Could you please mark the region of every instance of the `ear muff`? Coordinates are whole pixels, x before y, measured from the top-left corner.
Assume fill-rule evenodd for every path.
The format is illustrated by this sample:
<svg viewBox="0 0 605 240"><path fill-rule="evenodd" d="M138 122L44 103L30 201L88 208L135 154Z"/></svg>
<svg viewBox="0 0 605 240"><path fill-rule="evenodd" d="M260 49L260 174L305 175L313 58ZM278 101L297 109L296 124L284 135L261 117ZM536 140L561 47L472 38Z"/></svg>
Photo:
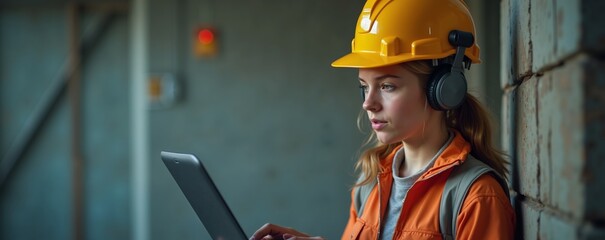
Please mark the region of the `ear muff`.
<svg viewBox="0 0 605 240"><path fill-rule="evenodd" d="M443 63L437 66L429 78L426 90L427 99L431 107L436 110L445 111L457 108L463 103L467 90L467 83L463 72L462 65L466 48L472 46L474 39L472 33L454 30L449 33L448 39L450 44L456 47L456 53L454 57L453 64Z"/></svg>
<svg viewBox="0 0 605 240"><path fill-rule="evenodd" d="M467 89L467 85L466 80L463 74L450 71L453 65L445 63L436 67L429 79L427 83L427 99L429 104L433 109L443 111L454 109L461 105L466 95Z"/></svg>

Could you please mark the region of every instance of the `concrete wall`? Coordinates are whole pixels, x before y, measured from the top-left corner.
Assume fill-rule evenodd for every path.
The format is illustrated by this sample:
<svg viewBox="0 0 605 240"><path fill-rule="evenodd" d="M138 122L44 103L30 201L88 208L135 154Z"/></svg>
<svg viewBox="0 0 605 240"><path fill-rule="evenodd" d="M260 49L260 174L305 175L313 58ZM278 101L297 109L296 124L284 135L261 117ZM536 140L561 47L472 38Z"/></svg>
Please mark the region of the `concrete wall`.
<svg viewBox="0 0 605 240"><path fill-rule="evenodd" d="M350 51L350 43L363 1L288 1L278 0L258 2L252 1L182 1L176 5L173 1L151 0L150 6L150 72L175 74L185 87L185 99L170 108L150 112L151 200L151 235L153 239L210 239L196 216L159 159L159 151L166 150L196 153L202 160L247 234L251 234L264 223L269 222L293 227L305 232L334 239L340 237L348 216L354 159L364 137L356 129L355 120L360 109L355 69L331 69L330 62ZM217 29L220 52L215 59L196 59L192 50L195 30L201 24L211 24Z"/></svg>
<svg viewBox="0 0 605 240"><path fill-rule="evenodd" d="M128 239L130 235L130 177L128 119L129 104L128 55L128 28L126 15L117 15L83 57L81 100L82 149L84 162L84 214L83 225L86 239ZM52 84L60 80L64 73L68 54L68 32L66 4L50 4L42 7L32 4L0 8L0 156L4 157L10 147L22 132ZM71 113L68 96L64 93L24 156L19 161L7 182L0 191L0 239L70 239L73 234L73 209L71 143ZM88 28L99 16L98 12L83 12L81 25L83 30Z"/></svg>
<svg viewBox="0 0 605 240"><path fill-rule="evenodd" d="M248 235L266 222L274 222L333 239L340 236L348 216L354 159L363 139L356 127L355 120L360 108L355 70L334 69L329 66L331 61L349 51L355 23L363 1L231 1L183 1L149 0L149 73L172 73L182 84L185 96L174 106L149 112L150 235L152 239L211 239L160 161L159 151L166 150L196 153L202 160ZM83 60L82 119L84 165L84 230L86 239L131 239L133 229L131 171L130 121L129 16L120 13ZM61 75L68 51L67 1L3 1L0 7L0 155L4 155L29 118L49 85ZM68 239L73 237L74 225L72 217L71 126L69 101L64 95L23 158L0 193L0 239ZM220 53L215 59L198 59L191 53L195 30L201 23L211 23L219 32ZM82 14L83 28L100 12L85 10Z"/></svg>
<svg viewBox="0 0 605 240"><path fill-rule="evenodd" d="M501 4L502 68L501 86L505 92L503 96L503 143L512 160L512 187L516 194L515 203L517 209L519 237L527 239L605 239L605 213L603 187L605 183L603 159L605 155L605 126L605 63L603 56L605 49L605 30L602 26L605 21L602 11L605 7L604 1L555 0L502 0Z"/></svg>

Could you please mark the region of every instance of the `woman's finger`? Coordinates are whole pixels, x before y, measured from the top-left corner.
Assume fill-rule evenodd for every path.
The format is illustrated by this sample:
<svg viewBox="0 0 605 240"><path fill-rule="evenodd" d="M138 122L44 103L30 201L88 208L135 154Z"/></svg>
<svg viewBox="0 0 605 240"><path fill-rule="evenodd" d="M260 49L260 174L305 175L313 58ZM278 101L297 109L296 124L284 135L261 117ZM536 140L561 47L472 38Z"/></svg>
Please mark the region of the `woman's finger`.
<svg viewBox="0 0 605 240"><path fill-rule="evenodd" d="M289 234L284 234L283 237L284 240L323 240L323 238L318 236L314 237L310 237L296 236Z"/></svg>
<svg viewBox="0 0 605 240"><path fill-rule="evenodd" d="M270 239L281 239L283 234L286 233L292 233L292 229L287 228L276 225L269 223L265 223L261 228L256 231L250 239L254 239L258 240L263 239L268 236L273 237Z"/></svg>

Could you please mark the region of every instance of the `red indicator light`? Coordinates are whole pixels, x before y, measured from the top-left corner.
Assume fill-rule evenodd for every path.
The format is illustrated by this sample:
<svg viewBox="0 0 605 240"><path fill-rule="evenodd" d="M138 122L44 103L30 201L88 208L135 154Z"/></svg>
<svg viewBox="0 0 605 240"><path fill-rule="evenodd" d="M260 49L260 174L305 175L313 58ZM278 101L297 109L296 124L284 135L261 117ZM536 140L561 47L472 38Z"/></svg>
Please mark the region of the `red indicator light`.
<svg viewBox="0 0 605 240"><path fill-rule="evenodd" d="M210 58L215 57L218 53L218 46L220 38L220 35L214 27L206 25L202 25L202 26L195 29L191 36L193 45L193 51L196 57L201 58Z"/></svg>
<svg viewBox="0 0 605 240"><path fill-rule="evenodd" d="M204 44L209 44L213 42L214 40L214 34L211 30L207 29L203 29L198 32L198 41Z"/></svg>

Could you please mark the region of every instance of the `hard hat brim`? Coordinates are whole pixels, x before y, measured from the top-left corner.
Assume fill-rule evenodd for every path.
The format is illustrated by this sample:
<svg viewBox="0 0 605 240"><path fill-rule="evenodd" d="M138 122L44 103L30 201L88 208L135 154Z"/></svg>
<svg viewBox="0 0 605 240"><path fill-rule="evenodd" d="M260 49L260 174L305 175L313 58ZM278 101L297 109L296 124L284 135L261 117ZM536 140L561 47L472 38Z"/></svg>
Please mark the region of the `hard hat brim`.
<svg viewBox="0 0 605 240"><path fill-rule="evenodd" d="M371 68L387 66L411 61L432 59L439 58L434 55L420 55L404 54L396 56L388 57L384 57L374 53L353 52L346 55L334 61L331 65L332 67L345 68ZM449 53L443 53L444 57L449 56Z"/></svg>
<svg viewBox="0 0 605 240"><path fill-rule="evenodd" d="M350 53L332 62L331 66L338 68L371 68L387 66L406 62L422 60L427 60L444 58L451 55L455 53L455 50L452 49L451 51L445 52L441 56L433 55L420 55L404 54L396 56L390 57L384 57L374 53L370 53L356 52ZM473 59L473 63L481 63L481 60L478 58L470 58Z"/></svg>
<svg viewBox="0 0 605 240"><path fill-rule="evenodd" d="M376 54L351 53L350 53L332 62L331 66L341 68L367 68L378 67L387 65L391 65L390 61L386 60L381 57L377 57Z"/></svg>

